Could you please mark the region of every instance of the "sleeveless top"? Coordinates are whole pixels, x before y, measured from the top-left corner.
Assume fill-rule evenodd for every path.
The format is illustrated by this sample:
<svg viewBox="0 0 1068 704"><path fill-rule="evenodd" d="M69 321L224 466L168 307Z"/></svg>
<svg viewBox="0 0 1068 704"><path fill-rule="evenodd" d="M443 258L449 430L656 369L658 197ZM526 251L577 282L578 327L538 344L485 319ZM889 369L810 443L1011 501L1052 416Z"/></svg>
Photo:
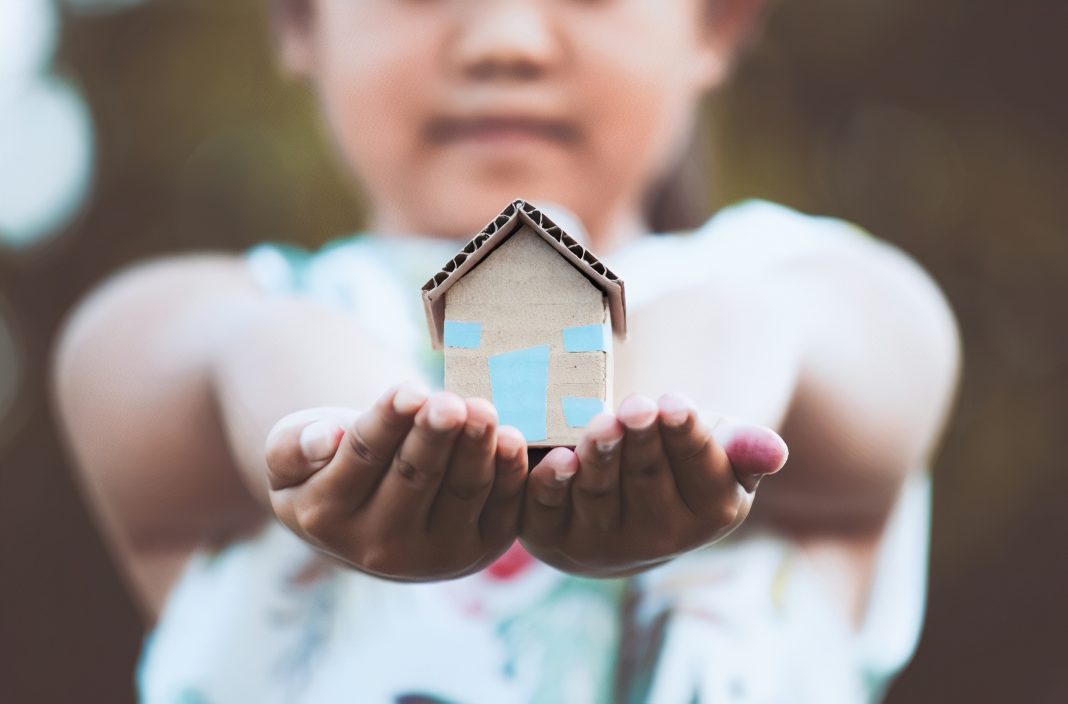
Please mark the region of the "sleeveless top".
<svg viewBox="0 0 1068 704"><path fill-rule="evenodd" d="M928 474L919 470L908 479L880 544L870 596L861 626L851 625L805 554L788 537L755 526L633 578L598 580L567 575L535 560L516 545L487 570L455 581L402 585L331 565L274 519L257 534L215 551L198 549L184 567L155 626L147 633L137 665L136 684L141 700L150 704L323 703L551 704L736 702L843 703L876 701L916 648L924 610L930 502ZM431 382L440 381L441 357L430 347L419 293L420 285L454 254L458 243L424 238L384 238L357 234L310 252L282 244L261 244L245 253L252 275L268 293L309 295L350 312L400 353L419 360ZM632 310L666 293L706 281L750 277L771 262L794 253L886 245L846 222L809 216L764 201L748 201L723 210L696 231L642 238L604 259L625 281Z"/></svg>

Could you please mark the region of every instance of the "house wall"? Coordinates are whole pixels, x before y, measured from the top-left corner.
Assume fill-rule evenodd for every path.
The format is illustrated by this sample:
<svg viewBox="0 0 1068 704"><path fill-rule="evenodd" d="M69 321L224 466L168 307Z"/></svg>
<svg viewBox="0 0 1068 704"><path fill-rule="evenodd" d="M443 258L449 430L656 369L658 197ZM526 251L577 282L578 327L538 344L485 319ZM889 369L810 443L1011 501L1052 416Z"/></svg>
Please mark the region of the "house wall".
<svg viewBox="0 0 1068 704"><path fill-rule="evenodd" d="M582 430L567 427L560 399L565 396L599 397L606 400L607 380L611 371L611 332L605 334L608 352L565 352L562 329L575 326L608 323L608 308L604 294L538 235L525 226L496 249L482 262L452 286L445 295L445 317L447 321L481 322L481 342L478 349L465 349L445 346L445 387L463 396L477 396L492 400L488 362L489 356L547 343L550 347L548 378L548 440L531 444L536 446L575 444Z"/></svg>

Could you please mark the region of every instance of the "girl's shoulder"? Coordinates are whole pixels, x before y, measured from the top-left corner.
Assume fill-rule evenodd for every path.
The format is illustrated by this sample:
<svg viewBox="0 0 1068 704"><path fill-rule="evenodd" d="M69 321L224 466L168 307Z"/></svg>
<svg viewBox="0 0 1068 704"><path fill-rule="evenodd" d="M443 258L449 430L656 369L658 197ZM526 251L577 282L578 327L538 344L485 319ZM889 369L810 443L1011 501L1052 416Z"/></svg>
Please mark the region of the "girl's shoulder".
<svg viewBox="0 0 1068 704"><path fill-rule="evenodd" d="M821 252L869 250L882 244L880 240L858 225L840 218L806 213L784 205L761 199L748 199L723 208L693 231L668 234L664 240L681 249L691 248L717 254L716 260L731 269L765 266L770 263Z"/></svg>
<svg viewBox="0 0 1068 704"><path fill-rule="evenodd" d="M336 238L316 249L278 242L261 243L245 251L244 258L249 274L258 287L268 295L296 295L314 298L318 303L340 310L355 317L364 329L401 354L409 356L433 378L440 377L440 356L429 347L421 298L418 294L426 279L454 254L458 244L452 241L417 237L410 238L384 237L362 233Z"/></svg>
<svg viewBox="0 0 1068 704"><path fill-rule="evenodd" d="M364 286L369 279L372 286L390 280L421 286L428 274L440 268L440 263L455 254L456 242L420 237L405 238L376 236L368 233L357 233L336 238L316 248L311 248L278 241L268 241L255 245L244 252L244 258L256 282L270 292L302 292L337 295L344 284Z"/></svg>
<svg viewBox="0 0 1068 704"><path fill-rule="evenodd" d="M644 271L654 271L677 282L703 278L709 275L749 273L776 262L820 252L878 250L882 242L857 225L838 218L807 214L786 206L761 199L748 199L723 208L694 230L669 232L643 238L603 258L622 274L645 278ZM315 249L282 242L268 241L247 249L244 255L254 280L268 292L307 293L348 307L358 291L363 289L392 290L398 285L416 290L456 252L458 242L426 237L382 237L364 232L336 238Z"/></svg>
<svg viewBox="0 0 1068 704"><path fill-rule="evenodd" d="M725 283L741 280L750 281L774 267L797 259L816 256L830 258L840 254L879 256L886 245L858 225L838 218L807 214L783 205L760 199L749 199L724 207L694 230L672 232L646 237L606 258L609 264L627 283L628 304L639 304L647 297L652 298L672 290L682 290L715 281Z"/></svg>

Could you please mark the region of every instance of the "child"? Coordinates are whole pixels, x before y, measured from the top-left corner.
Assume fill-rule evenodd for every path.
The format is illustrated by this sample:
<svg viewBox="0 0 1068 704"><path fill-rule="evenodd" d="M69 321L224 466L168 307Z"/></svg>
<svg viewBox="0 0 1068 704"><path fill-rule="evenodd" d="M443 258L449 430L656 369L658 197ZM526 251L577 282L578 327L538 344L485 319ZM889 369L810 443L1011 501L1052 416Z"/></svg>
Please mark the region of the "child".
<svg viewBox="0 0 1068 704"><path fill-rule="evenodd" d="M955 387L959 354L953 318L935 285L905 256L848 225L757 201L727 208L695 232L649 237L648 205L683 155L702 95L719 85L760 4L759 0L276 0L273 9L283 64L313 86L341 156L370 198L369 230L312 254L265 244L242 256L192 255L145 264L116 276L78 308L64 331L55 360L56 398L89 499L152 625L138 667L138 691L145 702L855 702L876 699L915 647L922 611L928 504L926 470ZM412 380L437 381L441 359L430 350L418 294L420 285L485 223L516 197L569 209L586 227L588 245L627 281L631 338L616 351L617 412L592 419L576 449L556 448L529 471L523 436L500 424L490 402L426 390ZM759 480L785 463L786 450L776 427L791 446L791 468L765 483L747 524L711 547L746 520Z"/></svg>

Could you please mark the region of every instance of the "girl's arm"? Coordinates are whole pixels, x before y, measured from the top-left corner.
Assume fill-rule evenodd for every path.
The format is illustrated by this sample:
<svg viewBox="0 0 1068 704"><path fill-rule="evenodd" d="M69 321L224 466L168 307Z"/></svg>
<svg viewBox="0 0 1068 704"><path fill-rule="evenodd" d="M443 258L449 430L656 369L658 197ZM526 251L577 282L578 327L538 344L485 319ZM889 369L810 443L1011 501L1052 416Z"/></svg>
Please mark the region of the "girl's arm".
<svg viewBox="0 0 1068 704"><path fill-rule="evenodd" d="M864 239L855 248L832 255L804 256L782 264L775 273L792 302L783 312L800 320L798 339L799 364L788 407L779 427L792 446L792 469L770 484L762 494L761 517L803 538L880 536L907 475L929 469L946 424L959 381L961 354L959 336L954 315L937 285L914 261L888 244Z"/></svg>
<svg viewBox="0 0 1068 704"><path fill-rule="evenodd" d="M202 544L220 544L258 528L270 513L264 447L269 430L278 419L295 410L318 406L368 408L390 382L417 376L399 359L371 342L350 317L309 300L264 297L249 278L242 261L232 256L202 255L168 259L139 265L114 277L91 294L68 318L54 352L53 383L56 407L80 471L82 487L132 587L150 618L155 617L171 584L191 550Z"/></svg>
<svg viewBox="0 0 1068 704"><path fill-rule="evenodd" d="M917 265L887 245L863 239L832 253L812 251L764 268L759 276L682 292L634 312L629 322L634 335L617 356L623 389L654 396L664 391L684 391L695 399L706 427L727 415L779 429L790 448L790 466L781 475L761 484L751 517L785 531L817 559L854 618L863 613L875 552L906 477L929 466L956 388L960 353L955 321L940 291ZM628 452L608 463L610 481L591 483L586 468L600 439L623 432L608 422L590 426L578 450L582 462L561 451L550 456L532 473L522 534L532 552L564 569L592 574L629 573L634 554L650 541L660 542L652 552L669 557L693 546L693 531L675 516L710 511L698 524L698 537L714 538L731 513L746 514L753 496L735 496L728 488L706 496L689 487L694 476L717 476L717 445L694 445L693 452L659 452L655 461L635 462ZM729 457L740 482L747 464L761 472L778 465L767 461L774 446L753 427L724 424L713 435ZM658 493L668 497L646 512L653 518L642 520L640 511L627 511L620 521L613 496L634 497L654 504ZM574 473L569 493L553 487L553 476ZM655 409L651 400L638 397L623 403ZM661 400L661 436L670 438ZM602 501L609 509L593 509L591 501ZM691 460L702 453L708 457L697 466ZM663 476L674 476L674 493Z"/></svg>
<svg viewBox="0 0 1068 704"><path fill-rule="evenodd" d="M928 467L945 424L959 377L960 348L954 316L941 292L921 267L890 245L858 236L829 253L826 246L774 262L748 278L681 293L631 315L632 339L620 350L620 370L636 391L650 395L679 390L693 397L708 423L727 415L779 429L790 449L789 468L762 486L753 515L798 535L879 534L907 474Z"/></svg>

